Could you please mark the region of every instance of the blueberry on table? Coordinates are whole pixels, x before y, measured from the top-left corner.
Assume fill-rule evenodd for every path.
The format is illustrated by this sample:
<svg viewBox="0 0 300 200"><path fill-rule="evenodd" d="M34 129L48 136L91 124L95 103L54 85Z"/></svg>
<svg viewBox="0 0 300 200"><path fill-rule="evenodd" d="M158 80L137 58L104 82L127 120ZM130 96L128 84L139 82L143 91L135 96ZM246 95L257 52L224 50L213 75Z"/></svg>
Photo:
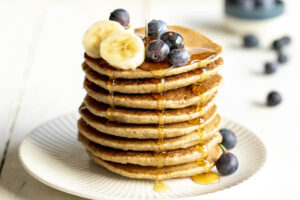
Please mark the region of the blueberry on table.
<svg viewBox="0 0 300 200"><path fill-rule="evenodd" d="M277 61L282 64L287 62L288 61L288 57L283 53L284 52L278 51L278 54Z"/></svg>
<svg viewBox="0 0 300 200"><path fill-rule="evenodd" d="M222 136L223 137L222 142L221 144L228 150L233 149L235 146L237 142L237 140L236 136L233 131L232 131L229 129L224 128L220 130L220 132Z"/></svg>
<svg viewBox="0 0 300 200"><path fill-rule="evenodd" d="M249 34L247 35L245 35L243 39L244 41L244 47L257 47L259 45L259 41L257 37L255 35Z"/></svg>
<svg viewBox="0 0 300 200"><path fill-rule="evenodd" d="M220 157L216 163L216 167L218 171L221 175L228 175L232 174L237 171L239 164L237 157L233 154L229 152L224 152Z"/></svg>
<svg viewBox="0 0 300 200"><path fill-rule="evenodd" d="M168 59L169 57L169 62L174 66L182 66L188 63L190 59L190 57L188 53L185 49L181 48L182 49L175 49L171 50L171 52L169 54Z"/></svg>
<svg viewBox="0 0 300 200"><path fill-rule="evenodd" d="M283 44L280 39L279 40L275 40L272 44L272 48L278 51L279 50L283 47Z"/></svg>
<svg viewBox="0 0 300 200"><path fill-rule="evenodd" d="M154 62L160 62L164 60L168 55L170 51L169 47L166 43L161 40L154 40L147 45L146 50L146 56L147 60Z"/></svg>
<svg viewBox="0 0 300 200"><path fill-rule="evenodd" d="M164 21L160 20L152 20L152 21L148 23L148 36L151 37L158 37L164 33L168 31L168 27L166 23Z"/></svg>
<svg viewBox="0 0 300 200"><path fill-rule="evenodd" d="M280 94L278 92L274 91L273 91L269 93L267 97L267 105L270 106L275 106L281 103L282 102L282 98Z"/></svg>
<svg viewBox="0 0 300 200"><path fill-rule="evenodd" d="M272 43L272 48L278 51L282 49L282 47L286 46L287 45L291 42L291 38L289 36L285 36L281 38L276 40Z"/></svg>
<svg viewBox="0 0 300 200"><path fill-rule="evenodd" d="M283 45L287 45L291 42L291 38L289 36L285 36L281 38L281 40L283 44Z"/></svg>
<svg viewBox="0 0 300 200"><path fill-rule="evenodd" d="M265 72L264 70L265 74L272 74L276 72L278 67L278 66L277 62L268 62L266 63L265 64Z"/></svg>
<svg viewBox="0 0 300 200"><path fill-rule="evenodd" d="M113 11L110 15L109 20L115 21L120 23L122 26L127 27L129 25L130 19L129 13L126 10L122 9L117 9Z"/></svg>
<svg viewBox="0 0 300 200"><path fill-rule="evenodd" d="M184 40L182 36L178 33L173 31L169 31L164 33L160 36L160 39L164 41L166 43L167 43L170 48L170 50L182 48L184 47Z"/></svg>

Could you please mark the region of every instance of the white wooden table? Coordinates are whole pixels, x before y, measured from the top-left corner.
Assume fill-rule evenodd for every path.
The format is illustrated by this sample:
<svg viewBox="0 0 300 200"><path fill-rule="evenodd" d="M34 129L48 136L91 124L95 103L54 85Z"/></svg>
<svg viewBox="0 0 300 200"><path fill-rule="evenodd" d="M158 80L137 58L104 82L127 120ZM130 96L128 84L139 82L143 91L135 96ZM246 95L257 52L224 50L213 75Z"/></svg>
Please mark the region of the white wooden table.
<svg viewBox="0 0 300 200"><path fill-rule="evenodd" d="M108 18L110 12L116 8L125 8L130 12L132 25L142 26L144 22L144 1L138 0L119 1L115 0L91 0L87 1L71 0L51 0L47 1L31 0L1 0L0 5L0 53L1 57L0 78L1 108L0 121L0 159L1 163L0 192L0 200L20 199L41 200L82 199L53 189L39 182L26 173L20 164L18 157L18 148L22 140L30 130L53 117L66 113L76 111L84 95L82 87L83 75L80 65L83 60L83 49L81 45L81 40L83 33L90 24L97 20ZM161 19L170 24L177 24L191 27L200 31L207 35L224 47L225 66L223 72L226 81L219 95L218 103L221 114L242 124L256 132L266 145L268 153L267 161L263 169L252 178L244 183L220 193L207 195L204 199L300 199L300 141L300 130L298 126L300 122L300 89L300 66L296 62L299 58L300 35L299 24L300 14L299 10L300 6L299 1L288 1L289 32L294 40L289 48L290 62L280 68L278 73L267 77L261 74L263 63L267 60L275 58L274 53L266 49L246 50L240 48L240 39L222 30L222 4L220 0L163 0L153 0L151 18ZM263 105L266 95L272 89L280 90L284 99L280 106L273 108L267 108Z"/></svg>

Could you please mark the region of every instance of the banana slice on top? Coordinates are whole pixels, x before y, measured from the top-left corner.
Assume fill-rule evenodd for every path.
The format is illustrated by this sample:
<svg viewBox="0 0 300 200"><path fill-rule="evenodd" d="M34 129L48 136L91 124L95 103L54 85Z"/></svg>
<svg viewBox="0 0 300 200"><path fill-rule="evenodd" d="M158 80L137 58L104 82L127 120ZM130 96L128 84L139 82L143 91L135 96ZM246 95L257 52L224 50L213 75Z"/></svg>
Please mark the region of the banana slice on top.
<svg viewBox="0 0 300 200"><path fill-rule="evenodd" d="M100 43L108 36L112 33L117 31L121 31L125 28L119 23L115 21L112 21L106 20L104 21L100 21L95 23L88 29L84 35L82 42L84 48L87 55L93 58L100 58L101 56L99 51L100 47Z"/></svg>
<svg viewBox="0 0 300 200"><path fill-rule="evenodd" d="M103 59L109 63L112 66L116 68L126 70L135 69L142 64L145 59L145 48L142 39L135 34L129 31L121 31L110 34L101 44L100 47L100 53Z"/></svg>

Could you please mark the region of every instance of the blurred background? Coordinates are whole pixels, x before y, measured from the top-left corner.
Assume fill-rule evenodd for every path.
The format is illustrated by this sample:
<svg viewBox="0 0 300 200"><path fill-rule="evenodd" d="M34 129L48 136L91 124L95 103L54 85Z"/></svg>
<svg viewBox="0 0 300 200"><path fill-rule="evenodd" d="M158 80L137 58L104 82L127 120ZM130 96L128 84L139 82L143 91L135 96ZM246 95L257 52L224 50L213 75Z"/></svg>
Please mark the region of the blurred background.
<svg viewBox="0 0 300 200"><path fill-rule="evenodd" d="M300 42L299 37L300 1L291 0L281 1L261 0L255 5L246 0L235 0L229 1L217 0L150 0L150 19L160 19L169 24L186 26L201 32L223 47L225 64L222 70L225 80L218 97L218 107L221 114L244 125L255 132L265 143L268 153L267 164L257 175L245 183L224 192L213 198L252 199L299 199L300 174L298 168L300 161L299 129L300 119L299 87L300 83L300 68L297 62ZM28 175L20 165L17 154L19 144L29 131L38 125L56 116L72 112L76 112L85 94L82 85L84 75L81 69L84 50L81 44L82 37L87 28L96 21L108 19L110 12L117 8L124 8L130 13L131 23L134 27L144 26L145 22L146 4L145 0L19 0L0 0L0 53L1 57L0 78L0 89L1 95L0 112L0 195L1 199L76 199L74 197L52 189L40 183ZM266 74L265 69L266 62L278 63L278 52L271 48L273 41L283 36L289 36L292 40L282 51L287 58L285 63L279 64L275 73ZM273 90L279 91L283 101L275 107L267 107L266 102L267 94ZM244 36L250 34L260 42L252 48L245 48ZM271 6L270 2L277 3L276 6Z"/></svg>

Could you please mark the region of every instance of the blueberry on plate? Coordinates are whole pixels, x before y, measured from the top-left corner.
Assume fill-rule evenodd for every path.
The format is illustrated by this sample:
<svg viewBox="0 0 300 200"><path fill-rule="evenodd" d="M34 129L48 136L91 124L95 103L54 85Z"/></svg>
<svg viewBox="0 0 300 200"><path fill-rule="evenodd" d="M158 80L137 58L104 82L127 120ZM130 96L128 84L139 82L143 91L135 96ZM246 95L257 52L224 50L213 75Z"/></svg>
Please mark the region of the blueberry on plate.
<svg viewBox="0 0 300 200"><path fill-rule="evenodd" d="M170 50L182 48L184 47L184 40L182 36L178 33L173 31L169 31L164 33L160 36L160 39L164 41L166 43L167 43L170 48Z"/></svg>
<svg viewBox="0 0 300 200"><path fill-rule="evenodd" d="M222 142L221 144L228 150L233 149L235 146L237 142L237 140L236 136L233 131L232 131L229 129L224 128L220 130L220 132L222 136L223 137Z"/></svg>
<svg viewBox="0 0 300 200"><path fill-rule="evenodd" d="M218 171L221 175L228 175L232 174L237 171L239 164L237 157L233 154L229 152L224 152L220 157L216 163L216 167Z"/></svg>
<svg viewBox="0 0 300 200"><path fill-rule="evenodd" d="M129 13L126 10L122 9L117 9L113 11L110 15L109 20L115 21L119 22L122 26L127 27L129 25L130 19Z"/></svg>
<svg viewBox="0 0 300 200"><path fill-rule="evenodd" d="M281 51L278 51L278 56L277 54L278 58L277 56L277 61L282 64L287 62L288 61L288 57Z"/></svg>
<svg viewBox="0 0 300 200"><path fill-rule="evenodd" d="M151 37L158 37L164 33L168 31L168 27L166 23L164 21L160 20L152 20L152 21L148 23L148 36Z"/></svg>
<svg viewBox="0 0 300 200"><path fill-rule="evenodd" d="M255 35L249 34L247 35L245 35L243 39L244 41L244 47L257 47L259 45L259 41L257 37Z"/></svg>
<svg viewBox="0 0 300 200"><path fill-rule="evenodd" d="M146 56L147 60L154 62L160 62L164 60L168 55L170 51L169 47L166 43L161 40L154 40L147 45L146 50Z"/></svg>
<svg viewBox="0 0 300 200"><path fill-rule="evenodd" d="M182 66L188 63L190 59L190 57L187 51L183 48L179 49L175 49L171 50L171 52L169 54L168 59L169 57L169 62L174 66Z"/></svg>
<svg viewBox="0 0 300 200"><path fill-rule="evenodd" d="M278 66L277 62L268 62L266 63L265 64L265 72L264 70L265 74L272 74L276 72L278 67Z"/></svg>
<svg viewBox="0 0 300 200"><path fill-rule="evenodd" d="M274 91L273 91L269 93L267 97L267 105L270 106L275 106L281 103L282 102L282 98L280 94L278 92Z"/></svg>

